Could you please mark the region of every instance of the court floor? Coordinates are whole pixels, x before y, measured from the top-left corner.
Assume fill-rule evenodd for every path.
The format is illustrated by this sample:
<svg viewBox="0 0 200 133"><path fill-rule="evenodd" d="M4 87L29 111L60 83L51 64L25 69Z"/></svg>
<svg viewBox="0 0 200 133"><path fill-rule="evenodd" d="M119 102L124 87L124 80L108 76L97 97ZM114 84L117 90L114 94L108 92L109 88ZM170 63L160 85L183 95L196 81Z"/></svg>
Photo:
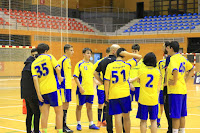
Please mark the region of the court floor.
<svg viewBox="0 0 200 133"><path fill-rule="evenodd" d="M25 118L26 116L22 114L22 101L20 97L20 78L10 78L4 79L0 78L0 133L21 133L26 132L25 129ZM200 133L200 86L196 85L193 84L193 80L192 77L188 83L187 82L188 92L188 115L186 118L186 132L189 133ZM97 131L91 130L88 129L88 125L89 125L86 112L86 108L84 107L83 106L81 122L83 129L82 131L76 131L76 119L75 112L76 106L75 89L73 89L72 98L73 98L68 111L67 122L69 127L76 133L80 132L85 133L106 133L106 129L105 127L101 127L101 129ZM131 132L134 133L138 133L140 132L139 128L140 120L135 118L137 110L137 103L133 101L132 106L132 110L130 115L131 117ZM51 133L56 133L55 128L54 130L55 124L55 116L54 111L51 107L48 123L48 132ZM162 128L158 129L158 133L166 133L167 129L167 122L165 116L166 115L163 115L161 121L161 127ZM96 125L97 121L97 97L95 94L95 97L93 107L93 114L94 122ZM147 133L150 133L150 130L148 128ZM75 86L74 84L73 82L73 86ZM149 122L148 120L148 124L149 126Z"/></svg>

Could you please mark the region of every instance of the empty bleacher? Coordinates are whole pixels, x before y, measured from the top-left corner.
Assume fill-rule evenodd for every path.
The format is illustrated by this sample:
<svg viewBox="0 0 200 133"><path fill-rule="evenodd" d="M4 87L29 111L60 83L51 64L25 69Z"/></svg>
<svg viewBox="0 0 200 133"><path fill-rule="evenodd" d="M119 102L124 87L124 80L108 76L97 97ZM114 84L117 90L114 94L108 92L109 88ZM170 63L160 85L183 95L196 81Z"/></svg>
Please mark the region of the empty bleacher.
<svg viewBox="0 0 200 133"><path fill-rule="evenodd" d="M80 20L79 19L62 17L56 16L50 16L43 13L37 12L39 13L28 11L14 10L10 9L10 10L0 8L0 25L10 26L13 25L13 28L20 29L34 30L35 29L43 31L51 30L56 32L61 30L62 28L62 31L67 31L88 32L97 32L97 30Z"/></svg>

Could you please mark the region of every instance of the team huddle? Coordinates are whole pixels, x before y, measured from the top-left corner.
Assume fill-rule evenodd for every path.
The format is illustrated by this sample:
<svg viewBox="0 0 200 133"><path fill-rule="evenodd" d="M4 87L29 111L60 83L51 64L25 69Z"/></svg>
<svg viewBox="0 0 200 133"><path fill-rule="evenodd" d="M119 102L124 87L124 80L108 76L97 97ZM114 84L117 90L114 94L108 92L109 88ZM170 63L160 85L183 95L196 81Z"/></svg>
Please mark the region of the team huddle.
<svg viewBox="0 0 200 133"><path fill-rule="evenodd" d="M82 131L81 122L81 111L84 104L86 104L87 114L89 122L89 129L99 130L101 126L107 126L107 133L113 133L113 126L112 117L114 114L115 120L115 127L116 133L130 133L131 129L130 111L132 110L131 103L134 99L138 104L138 108L136 118L141 119L140 126L141 133L145 133L147 129L147 120L149 117L151 124L151 133L157 133L157 127L160 127L160 119L164 106L164 100L166 100L163 95L163 90L167 85L167 101L169 108L169 116L172 120L172 127L168 128L168 133L185 133L185 116L187 116L187 105L186 107L187 93L186 83L192 72L193 66L187 59L178 53L179 49L179 44L175 40L166 45L164 43L164 48L168 55L168 58L161 60L157 63L157 58L153 52L148 53L143 57L139 55L140 47L137 43L132 46L132 53L127 52L126 49L120 47L119 45L115 44L106 49L107 56L98 61L93 65L90 61L92 50L89 48L84 48L82 52L84 58L75 65L73 76L76 84L76 97L77 105L76 110L77 130ZM38 45L37 49L39 56L31 65L31 70L36 91L39 101L41 114L41 128L43 133L47 133L47 126L50 106L54 107L56 118L56 129L58 133L67 132L73 132L67 125L67 112L72 95L72 81L71 62L70 57L74 54L73 46L68 44L64 45L64 55L57 61L53 55L47 53L50 47L46 44L43 43ZM94 97L94 89L97 89L98 103L98 122L96 126L93 122L93 115L92 108ZM130 60L124 60L128 58Z"/></svg>

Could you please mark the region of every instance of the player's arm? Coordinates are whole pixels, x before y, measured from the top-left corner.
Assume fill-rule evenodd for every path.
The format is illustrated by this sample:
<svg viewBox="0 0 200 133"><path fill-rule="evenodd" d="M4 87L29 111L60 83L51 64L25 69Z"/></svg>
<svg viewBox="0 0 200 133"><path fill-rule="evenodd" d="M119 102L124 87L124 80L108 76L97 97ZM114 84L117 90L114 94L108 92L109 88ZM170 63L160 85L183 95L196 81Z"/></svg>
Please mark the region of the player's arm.
<svg viewBox="0 0 200 133"><path fill-rule="evenodd" d="M41 95L39 87L38 77L36 76L34 76L33 79L35 88L39 101L44 102L44 100Z"/></svg>
<svg viewBox="0 0 200 133"><path fill-rule="evenodd" d="M75 83L76 83L79 88L79 90L81 94L85 92L79 81L78 77L76 77L74 76Z"/></svg>
<svg viewBox="0 0 200 133"><path fill-rule="evenodd" d="M58 79L61 83L63 81L63 77L61 77L61 72L60 65L59 65L57 60L56 60L54 56L51 55L51 61L54 68L57 74Z"/></svg>
<svg viewBox="0 0 200 133"><path fill-rule="evenodd" d="M60 66L58 66L55 68L58 78L58 79L61 83L63 81L63 77L61 75L61 71Z"/></svg>
<svg viewBox="0 0 200 133"><path fill-rule="evenodd" d="M105 80L104 83L105 93L107 103L108 101L108 96L109 98L108 94L109 96L109 91L110 81L109 80Z"/></svg>
<svg viewBox="0 0 200 133"><path fill-rule="evenodd" d="M131 83L137 80L139 80L139 77L134 77L136 78L130 78L129 81Z"/></svg>
<svg viewBox="0 0 200 133"><path fill-rule="evenodd" d="M190 77L192 77L192 75L194 72L194 66L187 60L186 64L186 68L185 71L186 69L185 81L187 82Z"/></svg>
<svg viewBox="0 0 200 133"><path fill-rule="evenodd" d="M104 79L104 86L105 92L106 100L108 103L109 93L109 89L110 85L111 75L110 65L108 65L106 69L106 71Z"/></svg>
<svg viewBox="0 0 200 133"><path fill-rule="evenodd" d="M138 54L131 53L126 51L122 51L121 53L120 51L120 55L126 57L131 57L137 59L138 59L138 62L142 57L142 56Z"/></svg>
<svg viewBox="0 0 200 133"><path fill-rule="evenodd" d="M172 74L173 76L173 80L171 79L169 79L168 84L170 85L174 85L172 86L176 85L178 78L178 70L173 70Z"/></svg>
<svg viewBox="0 0 200 133"><path fill-rule="evenodd" d="M103 84L103 81L100 77L100 73L95 70L93 74L94 74L95 79L97 80L100 85Z"/></svg>
<svg viewBox="0 0 200 133"><path fill-rule="evenodd" d="M134 88L133 84L130 84L130 89L131 91L135 91L135 86Z"/></svg>

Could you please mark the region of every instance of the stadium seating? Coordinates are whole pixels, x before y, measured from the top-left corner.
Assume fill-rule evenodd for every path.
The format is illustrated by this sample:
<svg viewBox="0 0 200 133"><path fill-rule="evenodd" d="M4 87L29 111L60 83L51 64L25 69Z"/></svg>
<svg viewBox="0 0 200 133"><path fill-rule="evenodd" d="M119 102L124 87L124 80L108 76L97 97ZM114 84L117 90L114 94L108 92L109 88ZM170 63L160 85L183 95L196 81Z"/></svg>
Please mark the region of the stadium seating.
<svg viewBox="0 0 200 133"><path fill-rule="evenodd" d="M199 17L200 19L200 12L199 14L195 13L193 14L190 13L186 14L181 14L175 15L177 14L172 15L154 16L146 16L142 19L141 19L136 23L129 27L128 29L124 30L124 33L131 32L143 32L160 31L168 31L175 30L173 31L184 30L192 30L196 28L196 26L199 26L200 24ZM134 30L129 30L131 29L136 29Z"/></svg>
<svg viewBox="0 0 200 133"><path fill-rule="evenodd" d="M94 32L94 30L90 28L88 28L88 26L81 23L81 22L74 18L70 18L54 16L50 16L43 13L37 12L39 13L29 11L13 10L10 9L10 10L0 8L1 13L2 12L4 12L5 15L10 16L11 19L16 20L16 22L24 27L42 28L47 29L56 29L61 30L59 29L66 30L71 30L89 32ZM5 22L2 20L0 20L0 24L11 25L7 22L3 23Z"/></svg>

